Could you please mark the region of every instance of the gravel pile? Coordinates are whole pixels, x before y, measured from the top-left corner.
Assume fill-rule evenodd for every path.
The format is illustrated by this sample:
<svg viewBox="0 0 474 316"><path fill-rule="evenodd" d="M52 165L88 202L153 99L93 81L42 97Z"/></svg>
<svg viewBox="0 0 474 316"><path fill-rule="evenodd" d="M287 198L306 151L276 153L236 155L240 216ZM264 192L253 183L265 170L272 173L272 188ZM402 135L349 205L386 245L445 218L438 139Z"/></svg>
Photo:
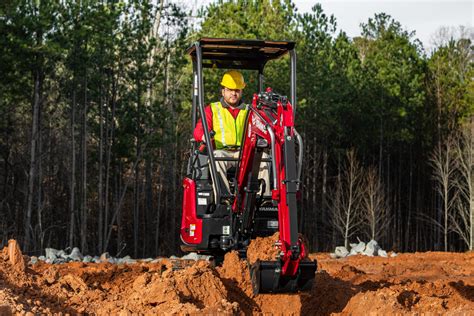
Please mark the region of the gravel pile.
<svg viewBox="0 0 474 316"><path fill-rule="evenodd" d="M52 248L45 248L45 255L37 257L35 256L30 257L30 264L36 264L39 260L51 264L61 264L71 262L98 263L104 263L106 262L114 264L133 264L139 262L143 262L158 263L165 258L152 258L134 259L129 256L119 257L113 257L107 252L106 252L99 256L83 255L78 247L74 247L69 254L66 250L59 250ZM191 253L182 257L172 256L168 259L201 260L205 260L209 261L213 258L210 256L200 255L195 253Z"/></svg>
<svg viewBox="0 0 474 316"><path fill-rule="evenodd" d="M339 246L335 248L335 252L329 255L333 258L342 258L355 255L375 256L388 257L387 252L381 248L375 240L370 240L367 244L361 241L358 243L350 243L350 252L345 246ZM397 253L391 253L390 257L395 257Z"/></svg>

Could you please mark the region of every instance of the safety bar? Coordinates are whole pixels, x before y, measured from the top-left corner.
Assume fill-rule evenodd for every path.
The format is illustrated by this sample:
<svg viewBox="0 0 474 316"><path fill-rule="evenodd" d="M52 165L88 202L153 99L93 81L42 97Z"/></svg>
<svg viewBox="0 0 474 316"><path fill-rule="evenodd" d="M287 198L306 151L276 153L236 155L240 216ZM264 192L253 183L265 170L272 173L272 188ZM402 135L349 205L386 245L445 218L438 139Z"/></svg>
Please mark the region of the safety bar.
<svg viewBox="0 0 474 316"><path fill-rule="evenodd" d="M269 133L271 141L271 147L272 157L276 157L276 152L275 145L276 139L275 134L271 126L267 123L265 125L266 129ZM277 178L278 180L277 173L276 161L275 159L271 159L273 174L273 189L276 190L277 188L278 183ZM253 112L253 114L257 115L262 122L267 122L266 121L257 111L252 108L249 109ZM264 161L266 160L261 159Z"/></svg>
<svg viewBox="0 0 474 316"><path fill-rule="evenodd" d="M297 186L298 191L300 186L301 180L302 169L303 159L304 149L303 144L303 140L301 136L297 131L295 128L293 129L296 136L296 139L298 143L299 147L298 163L297 176L297 181L298 179Z"/></svg>
<svg viewBox="0 0 474 316"><path fill-rule="evenodd" d="M291 85L291 104L293 108L293 116L296 120L296 105L297 101L296 94L296 53L294 49L293 49L289 51L289 53L291 62L291 79L290 77Z"/></svg>
<svg viewBox="0 0 474 316"><path fill-rule="evenodd" d="M231 161L238 162L239 160L238 158L226 157L215 157L215 160L218 161ZM264 162L272 162L272 159L270 158L262 158L261 161Z"/></svg>
<svg viewBox="0 0 474 316"><path fill-rule="evenodd" d="M262 93L264 90L264 77L263 73L264 65L262 65L258 72L258 89L259 93Z"/></svg>
<svg viewBox="0 0 474 316"><path fill-rule="evenodd" d="M198 102L200 114L204 132L204 136L206 144L209 144L208 148L209 152L209 156L211 171L211 176L214 181L214 185L216 190L216 200L220 204L221 192L221 186L220 179L217 175L217 173L214 155L214 150L210 144L212 144L210 135L205 114L204 103L204 88L202 70L202 49L199 42L195 42L196 52L197 72L198 90L197 88L198 96Z"/></svg>
<svg viewBox="0 0 474 316"><path fill-rule="evenodd" d="M275 136L273 129L267 124L266 127L271 139L271 145L272 157L276 157L275 142L276 137ZM272 158L273 181L273 189L276 190L278 185L277 174L276 160Z"/></svg>

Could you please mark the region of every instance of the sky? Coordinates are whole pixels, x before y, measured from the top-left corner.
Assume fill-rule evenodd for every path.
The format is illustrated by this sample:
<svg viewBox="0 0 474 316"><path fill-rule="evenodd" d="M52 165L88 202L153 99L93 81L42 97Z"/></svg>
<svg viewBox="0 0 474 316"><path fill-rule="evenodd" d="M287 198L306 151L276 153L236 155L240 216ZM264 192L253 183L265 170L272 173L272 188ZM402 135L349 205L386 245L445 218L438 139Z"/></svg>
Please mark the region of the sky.
<svg viewBox="0 0 474 316"><path fill-rule="evenodd" d="M344 30L348 36L352 37L360 35L360 23L366 23L369 17L373 17L377 13L384 12L390 15L401 24L404 29L416 32L415 37L421 40L426 50L429 50L434 44L434 39L440 27L446 27L457 28L462 25L471 28L471 37L474 23L474 0L397 0L318 0L292 0L300 12L309 12L315 3L321 3L324 12L329 15L333 14L336 18L337 23L339 30ZM208 4L214 0L193 0L194 4L197 6Z"/></svg>
<svg viewBox="0 0 474 316"><path fill-rule="evenodd" d="M336 17L338 28L343 30L351 37L360 35L360 24L367 22L368 18L373 17L375 13L385 12L390 15L402 25L404 29L416 32L415 37L421 40L425 47L428 48L434 44L433 40L438 29L443 26L452 27L456 28L461 25L472 28L474 23L474 1L442 0L444 1L412 0L400 0L396 1L392 0L380 0L376 1L372 0L320 0L324 12L328 14L332 14ZM314 4L316 0L295 0L294 3L300 12L308 12Z"/></svg>

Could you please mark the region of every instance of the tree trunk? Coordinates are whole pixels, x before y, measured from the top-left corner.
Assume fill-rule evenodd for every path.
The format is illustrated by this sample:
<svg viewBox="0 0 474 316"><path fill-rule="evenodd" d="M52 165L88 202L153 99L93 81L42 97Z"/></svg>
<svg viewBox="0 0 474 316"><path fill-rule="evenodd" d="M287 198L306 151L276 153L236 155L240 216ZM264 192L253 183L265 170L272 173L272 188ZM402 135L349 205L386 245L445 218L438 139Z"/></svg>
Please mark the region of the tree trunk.
<svg viewBox="0 0 474 316"><path fill-rule="evenodd" d="M469 230L470 236L469 246L469 250L472 251L474 250L474 196L471 195L470 199L469 208L470 206L469 215L469 226L470 224Z"/></svg>
<svg viewBox="0 0 474 316"><path fill-rule="evenodd" d="M140 178L139 167L137 163L135 167L134 178L133 201L133 225L134 247L134 257L137 257L138 253L139 241L139 218L140 220L139 211L139 176ZM137 157L139 153L139 149L137 147Z"/></svg>
<svg viewBox="0 0 474 316"><path fill-rule="evenodd" d="M323 224L327 222L328 221L328 217L327 198L327 168L328 156L326 148L323 148L323 154L322 152L323 157L322 168L322 179L321 200L321 208L320 212L322 213L322 222Z"/></svg>
<svg viewBox="0 0 474 316"><path fill-rule="evenodd" d="M88 252L87 241L88 228L87 227L88 218L87 199L87 134L87 112L88 108L87 91L87 72L84 81L84 102L82 122L82 174L82 187L81 194L82 192L81 203L81 248L82 252L86 253Z"/></svg>
<svg viewBox="0 0 474 316"><path fill-rule="evenodd" d="M444 251L447 252L448 250L448 236L449 230L448 221L449 213L448 215L449 205L449 187L447 182L451 180L447 177L444 184L443 182L444 212ZM445 155L446 155L445 160L445 170L449 170L450 166L449 167L450 162L449 151L449 145L447 145Z"/></svg>
<svg viewBox="0 0 474 316"><path fill-rule="evenodd" d="M43 221L42 217L43 205L43 197L42 195L44 190L42 186L43 171L42 168L42 141L41 128L42 122L41 117L42 107L40 101L40 107L38 115L38 120L37 155L37 188L36 193L37 199L37 203L36 207L37 211L37 219L38 221L36 226L38 229L38 231L35 230L36 234L33 237L34 242L34 246L33 251L38 245L38 237L41 241L41 236L43 232Z"/></svg>
<svg viewBox="0 0 474 316"><path fill-rule="evenodd" d="M317 246L319 243L317 228L317 223L322 222L320 218L322 216L316 214L321 214L322 212L318 212L317 207L317 192L318 166L317 162L318 158L317 147L317 140L315 135L313 138L313 162L312 185L311 189L312 195L312 199L311 212L308 213L311 214L311 218L307 219L312 223L311 228L311 235L315 236L312 238L315 242ZM307 188L308 192L311 188Z"/></svg>
<svg viewBox="0 0 474 316"><path fill-rule="evenodd" d="M139 199L139 188L140 170L138 157L141 155L141 119L140 112L142 108L141 105L141 86L140 82L137 82L137 93L136 98L137 102L136 123L136 147L135 149L136 153L137 161L135 165L134 172L135 180L134 178L133 211L133 220L134 252L134 257L137 257L138 253L139 237L140 206Z"/></svg>
<svg viewBox="0 0 474 316"><path fill-rule="evenodd" d="M161 200L162 194L162 185L160 179L157 188L158 188L157 205L155 227L155 255L160 255L161 253L160 243L161 243L160 235L161 231L160 227L161 221L161 212L162 206L161 208L162 198Z"/></svg>
<svg viewBox="0 0 474 316"><path fill-rule="evenodd" d="M410 248L410 237L412 214L412 208L413 200L412 202L413 182L413 165L412 152L412 148L410 145L409 154L409 175L408 196L408 206L407 204L408 211L406 223L405 238L405 250L412 249L414 248Z"/></svg>
<svg viewBox="0 0 474 316"><path fill-rule="evenodd" d="M302 191L303 195L303 199L304 205L302 206L306 209L311 209L310 198L310 175L306 171L304 167L302 171L303 182ZM310 246L312 247L314 246L313 237L309 232L311 231L311 224L309 219L305 218L303 221L303 231L308 237L310 241ZM311 145L305 142L305 159L310 159L310 151ZM305 139L306 134L304 131L303 138Z"/></svg>
<svg viewBox="0 0 474 316"><path fill-rule="evenodd" d="M76 169L75 144L75 119L76 97L76 92L74 87L73 94L73 99L71 109L71 119L70 123L71 139L71 168L70 191L70 202L69 204L70 208L69 213L70 211L69 233L68 240L68 244L70 248L74 247L74 239L75 217L75 188L76 184L75 173Z"/></svg>
<svg viewBox="0 0 474 316"><path fill-rule="evenodd" d="M144 243L145 247L143 257L148 250L153 248L150 247L153 241L149 239L152 229L151 225L153 218L153 186L152 165L151 158L147 157L145 161L145 208L144 206L145 212L145 220L144 225L145 229L144 234Z"/></svg>
<svg viewBox="0 0 474 316"><path fill-rule="evenodd" d="M163 183L163 175L162 171L163 161L163 150L159 147L157 158L158 162L157 164L158 166L156 174L157 184L157 199L156 204L157 206L156 210L155 231L155 255L160 255L160 241L161 243L160 235L161 231L160 227L161 221L162 197Z"/></svg>
<svg viewBox="0 0 474 316"><path fill-rule="evenodd" d="M99 103L99 158L98 169L99 173L98 186L98 230L97 251L102 254L103 248L102 250L103 244L103 221L104 217L103 210L104 212L103 205L103 159L103 140L104 136L103 129L103 90L101 85Z"/></svg>
<svg viewBox="0 0 474 316"><path fill-rule="evenodd" d="M31 221L33 206L34 190L34 186L37 173L37 143L39 131L39 124L40 106L42 95L43 76L42 69L38 66L34 73L34 89L33 104L32 125L31 132L30 155L30 165L28 183L28 187L27 210L24 225L24 232L25 238L24 247L25 251L30 251L31 235Z"/></svg>
<svg viewBox="0 0 474 316"><path fill-rule="evenodd" d="M104 223L103 234L104 238L102 246L102 252L106 251L108 243L107 239L108 231L109 220L110 198L110 170L111 160L112 144L114 139L115 123L116 101L116 83L113 79L112 88L112 108L110 120L108 117L108 110L106 113L106 144L105 153L106 157L105 168L105 195L104 203L105 201L104 210Z"/></svg>
<svg viewBox="0 0 474 316"><path fill-rule="evenodd" d="M474 251L474 199L473 184L472 182L474 177L472 171L473 173L473 168L471 163L470 173L470 178L469 176L470 181L469 185L470 189L469 190L470 194L469 199L469 219L468 223L469 227L468 226L469 236L469 244L468 246L470 251ZM470 157L474 157L473 149L474 151L474 122L471 117L470 126L470 135L469 139L470 145L469 144L470 154L469 152ZM472 164L472 159L469 160Z"/></svg>
<svg viewBox="0 0 474 316"><path fill-rule="evenodd" d="M379 149L379 168L378 173L380 177L382 177L383 161L383 119L381 115L380 117L380 130Z"/></svg>

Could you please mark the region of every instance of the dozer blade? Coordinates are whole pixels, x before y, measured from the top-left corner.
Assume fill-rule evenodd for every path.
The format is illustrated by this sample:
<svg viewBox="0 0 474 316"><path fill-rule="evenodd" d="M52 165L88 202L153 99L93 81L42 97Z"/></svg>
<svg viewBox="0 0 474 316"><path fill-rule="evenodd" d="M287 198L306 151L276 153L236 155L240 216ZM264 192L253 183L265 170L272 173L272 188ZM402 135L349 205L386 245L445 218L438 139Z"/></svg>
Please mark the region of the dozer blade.
<svg viewBox="0 0 474 316"><path fill-rule="evenodd" d="M289 276L281 275L281 263L277 261L258 261L252 265L250 270L253 290L254 294L265 293L293 293L299 291L307 291L311 290L315 276L317 265L316 261L303 261L299 263L299 268L298 273L294 276Z"/></svg>

